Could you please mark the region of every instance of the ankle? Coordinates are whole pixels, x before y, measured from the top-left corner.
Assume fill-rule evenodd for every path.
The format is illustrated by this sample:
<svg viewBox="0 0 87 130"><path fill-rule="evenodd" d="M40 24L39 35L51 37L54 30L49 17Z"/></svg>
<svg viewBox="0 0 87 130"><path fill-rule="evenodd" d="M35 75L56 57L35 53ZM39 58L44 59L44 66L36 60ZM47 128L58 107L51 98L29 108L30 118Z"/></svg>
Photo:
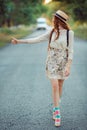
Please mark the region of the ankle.
<svg viewBox="0 0 87 130"><path fill-rule="evenodd" d="M60 110L60 108L58 107L53 107L53 112L57 111L55 110Z"/></svg>
<svg viewBox="0 0 87 130"><path fill-rule="evenodd" d="M55 107L55 111L58 110L60 110L59 106L57 107Z"/></svg>

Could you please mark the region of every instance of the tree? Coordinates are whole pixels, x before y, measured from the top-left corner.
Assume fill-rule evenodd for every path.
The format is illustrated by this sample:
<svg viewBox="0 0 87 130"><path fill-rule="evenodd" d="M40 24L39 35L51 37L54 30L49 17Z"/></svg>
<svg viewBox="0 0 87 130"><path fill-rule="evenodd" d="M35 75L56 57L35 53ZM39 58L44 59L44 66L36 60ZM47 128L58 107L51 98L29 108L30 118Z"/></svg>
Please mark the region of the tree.
<svg viewBox="0 0 87 130"><path fill-rule="evenodd" d="M5 6L5 1L1 0L0 1L0 27L4 25L5 21L5 11L6 13Z"/></svg>
<svg viewBox="0 0 87 130"><path fill-rule="evenodd" d="M87 21L87 0L54 0L52 1L56 1L60 2L58 1L65 2L66 2L68 6L70 6L72 10L74 15L73 15L75 20L86 21Z"/></svg>
<svg viewBox="0 0 87 130"><path fill-rule="evenodd" d="M7 24L7 26L10 27L12 14L14 10L14 3L10 0L0 0L0 19L1 17L0 22L0 26L3 26L6 22Z"/></svg>
<svg viewBox="0 0 87 130"><path fill-rule="evenodd" d="M42 1L44 0L0 0L0 26L3 26L5 23L8 27L12 25L10 24L13 23L15 25L21 24L25 24L34 23L36 19L40 14L41 16L41 13L46 12L46 8L43 4L42 6Z"/></svg>

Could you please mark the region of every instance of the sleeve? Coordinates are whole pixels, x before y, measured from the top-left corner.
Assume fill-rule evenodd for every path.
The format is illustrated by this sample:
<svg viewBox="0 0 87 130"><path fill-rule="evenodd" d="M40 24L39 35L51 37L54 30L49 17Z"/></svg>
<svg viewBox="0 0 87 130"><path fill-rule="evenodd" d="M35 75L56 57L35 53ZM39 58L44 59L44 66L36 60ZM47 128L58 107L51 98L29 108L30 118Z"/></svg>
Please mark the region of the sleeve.
<svg viewBox="0 0 87 130"><path fill-rule="evenodd" d="M34 38L31 38L24 40L24 42L32 44L34 43L38 43L49 40L50 32L50 31L45 32L47 33L40 35L42 36L38 36Z"/></svg>
<svg viewBox="0 0 87 130"><path fill-rule="evenodd" d="M73 57L73 49L74 37L74 33L71 29L69 32L69 41L68 54L68 59L71 59L72 61Z"/></svg>

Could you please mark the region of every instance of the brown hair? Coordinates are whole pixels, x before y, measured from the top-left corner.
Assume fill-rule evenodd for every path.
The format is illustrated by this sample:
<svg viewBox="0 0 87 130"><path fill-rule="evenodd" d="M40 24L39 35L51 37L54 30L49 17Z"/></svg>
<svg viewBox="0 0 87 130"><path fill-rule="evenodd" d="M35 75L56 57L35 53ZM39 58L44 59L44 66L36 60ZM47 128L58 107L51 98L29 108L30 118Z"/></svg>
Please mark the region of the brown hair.
<svg viewBox="0 0 87 130"><path fill-rule="evenodd" d="M60 34L59 29L59 25L61 25L64 29L69 30L70 30L70 28L68 24L64 22L60 19L58 17L54 16L54 21L53 19L54 24L54 28L52 30L50 34L49 40L49 44L50 44L52 36L53 33L56 28L57 33L56 31L57 37L56 35L55 40L57 40Z"/></svg>

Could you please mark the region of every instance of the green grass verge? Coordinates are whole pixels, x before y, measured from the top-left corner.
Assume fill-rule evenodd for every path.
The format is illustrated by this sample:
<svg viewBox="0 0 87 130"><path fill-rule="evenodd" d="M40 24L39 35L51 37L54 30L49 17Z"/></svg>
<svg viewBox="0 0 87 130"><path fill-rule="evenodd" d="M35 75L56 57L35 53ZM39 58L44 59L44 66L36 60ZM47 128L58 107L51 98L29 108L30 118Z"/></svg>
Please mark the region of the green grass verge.
<svg viewBox="0 0 87 130"><path fill-rule="evenodd" d="M74 24L73 29L75 33L75 36L81 39L86 40L87 40L87 23L85 22L86 23L81 23L78 21L79 22L74 22L73 26Z"/></svg>
<svg viewBox="0 0 87 130"><path fill-rule="evenodd" d="M75 31L75 36L81 39L87 40L87 28L77 28Z"/></svg>
<svg viewBox="0 0 87 130"><path fill-rule="evenodd" d="M32 26L23 26L8 28L1 28L0 31L0 47L4 47L5 46L9 43L11 43L12 36L13 37L20 38L25 37L25 36L30 34L31 33L32 33L34 27L35 29L34 25L30 25Z"/></svg>

